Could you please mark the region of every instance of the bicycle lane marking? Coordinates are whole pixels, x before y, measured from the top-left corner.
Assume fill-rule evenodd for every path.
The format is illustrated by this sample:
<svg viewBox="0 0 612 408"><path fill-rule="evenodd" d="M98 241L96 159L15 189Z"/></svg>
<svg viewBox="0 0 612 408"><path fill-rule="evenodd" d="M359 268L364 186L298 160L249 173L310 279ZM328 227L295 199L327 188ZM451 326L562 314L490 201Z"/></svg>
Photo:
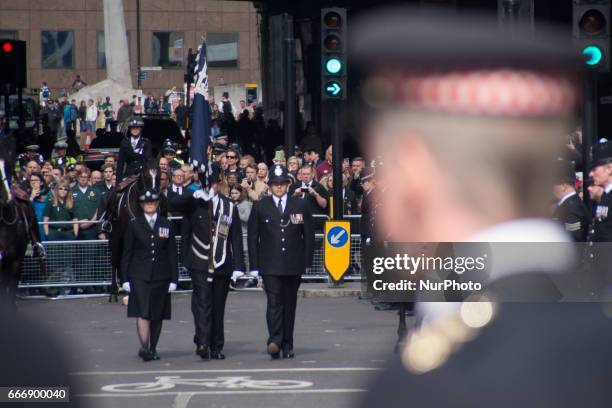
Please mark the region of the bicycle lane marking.
<svg viewBox="0 0 612 408"><path fill-rule="evenodd" d="M154 396L173 395L187 401L191 398L187 394L198 395L239 395L345 393L354 393L366 391L355 384L353 374L361 375L380 371L382 368L364 367L337 367L317 368L304 368L242 369L173 370L126 372L117 372L121 374L134 373L132 378L124 383L104 384L105 381L96 380L92 382L88 381L90 392L86 391L78 395L83 397L144 396ZM335 384L325 384L330 388L321 388L316 374L326 372L347 374L340 377L335 377ZM88 372L86 373L72 373L83 375L92 380L101 376L112 375L116 372ZM270 378L265 373L285 373L282 380ZM161 373L182 374L197 374L184 378L178 375L170 376L154 376ZM220 376L220 374L239 373L244 375L238 376ZM151 375L144 382L137 379L143 375ZM218 374L199 378L198 374L213 374ZM244 374L260 374L253 377ZM296 374L298 378L290 379ZM200 390L205 387L210 390ZM364 383L359 380L360 386ZM103 393L96 392L101 389Z"/></svg>
<svg viewBox="0 0 612 408"><path fill-rule="evenodd" d="M200 395L229 395L233 396L248 395L277 394L310 394L341 393L353 393L366 392L366 389L350 389L314 389L274 390L239 390L217 391L182 391L170 392L166 391L162 392L144 393L111 393L89 394L77 394L76 397L86 398L129 397L127 398L153 396L174 396L184 394L191 394L191 396Z"/></svg>

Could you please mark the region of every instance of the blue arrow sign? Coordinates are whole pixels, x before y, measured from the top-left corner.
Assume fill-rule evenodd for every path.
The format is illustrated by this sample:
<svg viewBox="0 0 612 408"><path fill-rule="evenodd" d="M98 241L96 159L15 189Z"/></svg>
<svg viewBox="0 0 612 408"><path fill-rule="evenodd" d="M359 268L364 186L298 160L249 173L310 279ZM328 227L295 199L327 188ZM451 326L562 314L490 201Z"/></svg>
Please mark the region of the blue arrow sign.
<svg viewBox="0 0 612 408"><path fill-rule="evenodd" d="M340 226L337 226L330 229L327 234L326 238L329 244L334 247L337 248L343 247L348 242L349 235L346 229Z"/></svg>

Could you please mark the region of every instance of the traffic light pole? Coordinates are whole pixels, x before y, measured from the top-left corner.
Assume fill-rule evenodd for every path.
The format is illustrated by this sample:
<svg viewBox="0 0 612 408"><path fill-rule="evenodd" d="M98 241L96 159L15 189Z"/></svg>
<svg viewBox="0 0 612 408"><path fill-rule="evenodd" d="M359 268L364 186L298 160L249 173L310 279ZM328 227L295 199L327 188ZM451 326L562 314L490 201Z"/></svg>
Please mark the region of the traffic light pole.
<svg viewBox="0 0 612 408"><path fill-rule="evenodd" d="M582 135L583 175L583 196L585 204L590 212L593 203L586 189L588 174L591 168L592 162L592 157L591 153L593 144L597 142L597 124L598 120L597 109L597 72L586 72L584 76L583 103L583 131Z"/></svg>
<svg viewBox="0 0 612 408"><path fill-rule="evenodd" d="M5 120L4 125L4 129L5 135L8 135L10 130L10 113L9 96L9 92L7 88L4 93L4 109L5 113L4 116Z"/></svg>
<svg viewBox="0 0 612 408"><path fill-rule="evenodd" d="M333 120L332 131L332 147L333 179L333 218L336 220L343 220L343 199L342 195L343 185L342 175L343 145L343 140L340 128L340 107L341 101L337 100L333 100L328 103L330 108Z"/></svg>

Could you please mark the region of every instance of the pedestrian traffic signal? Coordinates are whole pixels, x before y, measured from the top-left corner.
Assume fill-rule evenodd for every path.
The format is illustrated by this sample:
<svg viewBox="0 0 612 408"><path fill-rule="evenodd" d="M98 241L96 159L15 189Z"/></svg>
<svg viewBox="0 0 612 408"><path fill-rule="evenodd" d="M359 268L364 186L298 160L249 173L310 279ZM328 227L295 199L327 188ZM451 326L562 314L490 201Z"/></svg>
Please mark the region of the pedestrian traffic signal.
<svg viewBox="0 0 612 408"><path fill-rule="evenodd" d="M346 29L347 25L346 12L346 8L324 8L321 12L321 23L322 69L321 73L322 77L322 95L323 99L334 100L341 100L346 99Z"/></svg>
<svg viewBox="0 0 612 408"><path fill-rule="evenodd" d="M573 0L573 33L574 39L582 53L584 63L583 68L587 70L601 72L610 72L610 32L611 0Z"/></svg>
<svg viewBox="0 0 612 408"><path fill-rule="evenodd" d="M0 40L0 94L7 93L16 93L16 88L27 88L26 45L25 41L13 40Z"/></svg>

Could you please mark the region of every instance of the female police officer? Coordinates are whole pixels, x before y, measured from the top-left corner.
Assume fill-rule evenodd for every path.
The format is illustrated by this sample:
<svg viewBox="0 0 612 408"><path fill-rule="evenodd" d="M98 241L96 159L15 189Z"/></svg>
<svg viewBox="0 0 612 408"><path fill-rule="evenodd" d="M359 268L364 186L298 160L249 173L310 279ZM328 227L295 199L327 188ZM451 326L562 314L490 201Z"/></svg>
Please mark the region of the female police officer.
<svg viewBox="0 0 612 408"><path fill-rule="evenodd" d="M176 290L178 280L176 244L170 221L158 214L159 194L155 189L147 189L139 197L144 214L131 221L127 229L125 237L121 267L121 279L124 289L130 293L127 316L137 318L137 331L141 346L138 354L144 361L157 360L159 356L156 351L156 346L162 329L162 320L169 320L171 315L171 301L169 293Z"/></svg>

